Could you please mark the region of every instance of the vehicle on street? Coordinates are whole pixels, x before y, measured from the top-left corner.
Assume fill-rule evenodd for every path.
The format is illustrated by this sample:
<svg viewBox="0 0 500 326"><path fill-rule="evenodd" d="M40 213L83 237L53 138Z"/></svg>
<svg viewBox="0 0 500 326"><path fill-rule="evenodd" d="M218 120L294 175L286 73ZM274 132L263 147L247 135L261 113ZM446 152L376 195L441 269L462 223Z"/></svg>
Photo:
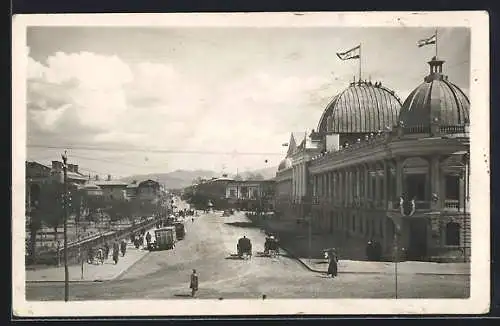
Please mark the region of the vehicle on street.
<svg viewBox="0 0 500 326"><path fill-rule="evenodd" d="M252 247L251 240L244 236L238 240L237 247L237 252L239 257L244 259L248 259L251 258L252 254Z"/></svg>
<svg viewBox="0 0 500 326"><path fill-rule="evenodd" d="M266 238L264 246L264 254L269 257L273 258L279 255L279 244L278 239L274 236L273 235L266 237Z"/></svg>
<svg viewBox="0 0 500 326"><path fill-rule="evenodd" d="M181 240L185 238L185 230L184 223L180 222L175 222L177 223L174 223L175 230L176 232L176 236L178 240Z"/></svg>
<svg viewBox="0 0 500 326"><path fill-rule="evenodd" d="M175 227L171 226L166 227L160 228L155 230L155 240L152 246L153 251L154 250L166 250L175 248L175 244L177 241L176 232Z"/></svg>
<svg viewBox="0 0 500 326"><path fill-rule="evenodd" d="M231 215L231 214L230 210L224 210L222 216L223 217L227 217Z"/></svg>

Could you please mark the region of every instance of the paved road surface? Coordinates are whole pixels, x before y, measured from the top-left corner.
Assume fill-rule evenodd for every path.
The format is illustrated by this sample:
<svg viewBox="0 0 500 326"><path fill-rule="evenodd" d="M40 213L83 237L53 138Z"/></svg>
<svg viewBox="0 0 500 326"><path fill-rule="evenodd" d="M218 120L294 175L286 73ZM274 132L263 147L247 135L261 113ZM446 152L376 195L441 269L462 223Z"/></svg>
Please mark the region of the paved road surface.
<svg viewBox="0 0 500 326"><path fill-rule="evenodd" d="M189 278L192 268L197 269L199 276L199 287L198 298L261 298L264 293L269 299L274 298L395 298L395 281L392 275L374 274L342 274L336 279L328 278L324 275L308 271L294 259L283 256L276 258L259 257L258 252L263 252L264 234L250 224L249 220L242 214L238 213L230 217L222 217L220 212L199 215L193 223L189 217L186 221L186 238L178 243L174 250L151 252L117 280L101 283L71 284L69 300L141 299L189 299ZM398 279L398 298L463 298L469 295L468 276L400 275ZM62 284L37 283L26 285L27 300L62 300L64 288ZM254 257L249 260L238 260L231 256L235 254L237 239L244 234L253 241Z"/></svg>

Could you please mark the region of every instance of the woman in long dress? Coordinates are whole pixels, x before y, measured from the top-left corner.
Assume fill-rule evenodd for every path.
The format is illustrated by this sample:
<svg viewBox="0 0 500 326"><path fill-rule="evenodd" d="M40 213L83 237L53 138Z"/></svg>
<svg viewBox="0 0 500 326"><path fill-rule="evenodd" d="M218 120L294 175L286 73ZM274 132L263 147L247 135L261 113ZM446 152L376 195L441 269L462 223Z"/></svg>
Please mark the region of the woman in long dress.
<svg viewBox="0 0 500 326"><path fill-rule="evenodd" d="M331 275L332 279L333 278L337 276L338 268L338 259L337 255L334 251L330 251L328 254L329 258L329 262L327 275Z"/></svg>
<svg viewBox="0 0 500 326"><path fill-rule="evenodd" d="M191 275L190 280L191 295L193 298L198 290L198 276L195 269L193 269L193 271Z"/></svg>

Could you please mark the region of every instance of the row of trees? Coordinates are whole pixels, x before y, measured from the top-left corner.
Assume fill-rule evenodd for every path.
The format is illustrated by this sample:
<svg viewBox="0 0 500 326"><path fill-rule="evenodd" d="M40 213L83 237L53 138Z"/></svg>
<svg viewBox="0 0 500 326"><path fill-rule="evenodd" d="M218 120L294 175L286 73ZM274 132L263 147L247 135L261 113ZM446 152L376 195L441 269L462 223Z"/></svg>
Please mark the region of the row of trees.
<svg viewBox="0 0 500 326"><path fill-rule="evenodd" d="M133 216L145 216L159 214L162 206L160 203L129 201L117 199L113 200L105 200L100 196L89 196L84 192L72 187L68 192L68 215L74 217L76 224L83 220L87 221L96 222L101 218L102 214L106 214L111 221L116 221ZM48 183L41 186L36 198L33 198L30 212L28 212L30 220L29 227L30 232L29 249L29 253L31 257L35 257L36 237L43 225L52 228L57 240L58 228L63 225L65 216L64 205L64 191L63 184L57 183Z"/></svg>

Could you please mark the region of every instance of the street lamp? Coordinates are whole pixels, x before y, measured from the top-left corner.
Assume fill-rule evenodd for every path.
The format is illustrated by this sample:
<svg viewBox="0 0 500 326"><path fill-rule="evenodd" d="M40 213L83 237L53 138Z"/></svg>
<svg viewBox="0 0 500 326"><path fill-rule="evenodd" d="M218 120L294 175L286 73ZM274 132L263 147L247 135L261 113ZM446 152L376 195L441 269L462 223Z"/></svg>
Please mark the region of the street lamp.
<svg viewBox="0 0 500 326"><path fill-rule="evenodd" d="M64 227L63 231L64 235L64 269L65 273L64 300L67 302L69 298L69 282L68 259L68 247L67 230L68 208L69 203L68 196L67 173L67 156L66 150L62 156L63 163L64 183Z"/></svg>

